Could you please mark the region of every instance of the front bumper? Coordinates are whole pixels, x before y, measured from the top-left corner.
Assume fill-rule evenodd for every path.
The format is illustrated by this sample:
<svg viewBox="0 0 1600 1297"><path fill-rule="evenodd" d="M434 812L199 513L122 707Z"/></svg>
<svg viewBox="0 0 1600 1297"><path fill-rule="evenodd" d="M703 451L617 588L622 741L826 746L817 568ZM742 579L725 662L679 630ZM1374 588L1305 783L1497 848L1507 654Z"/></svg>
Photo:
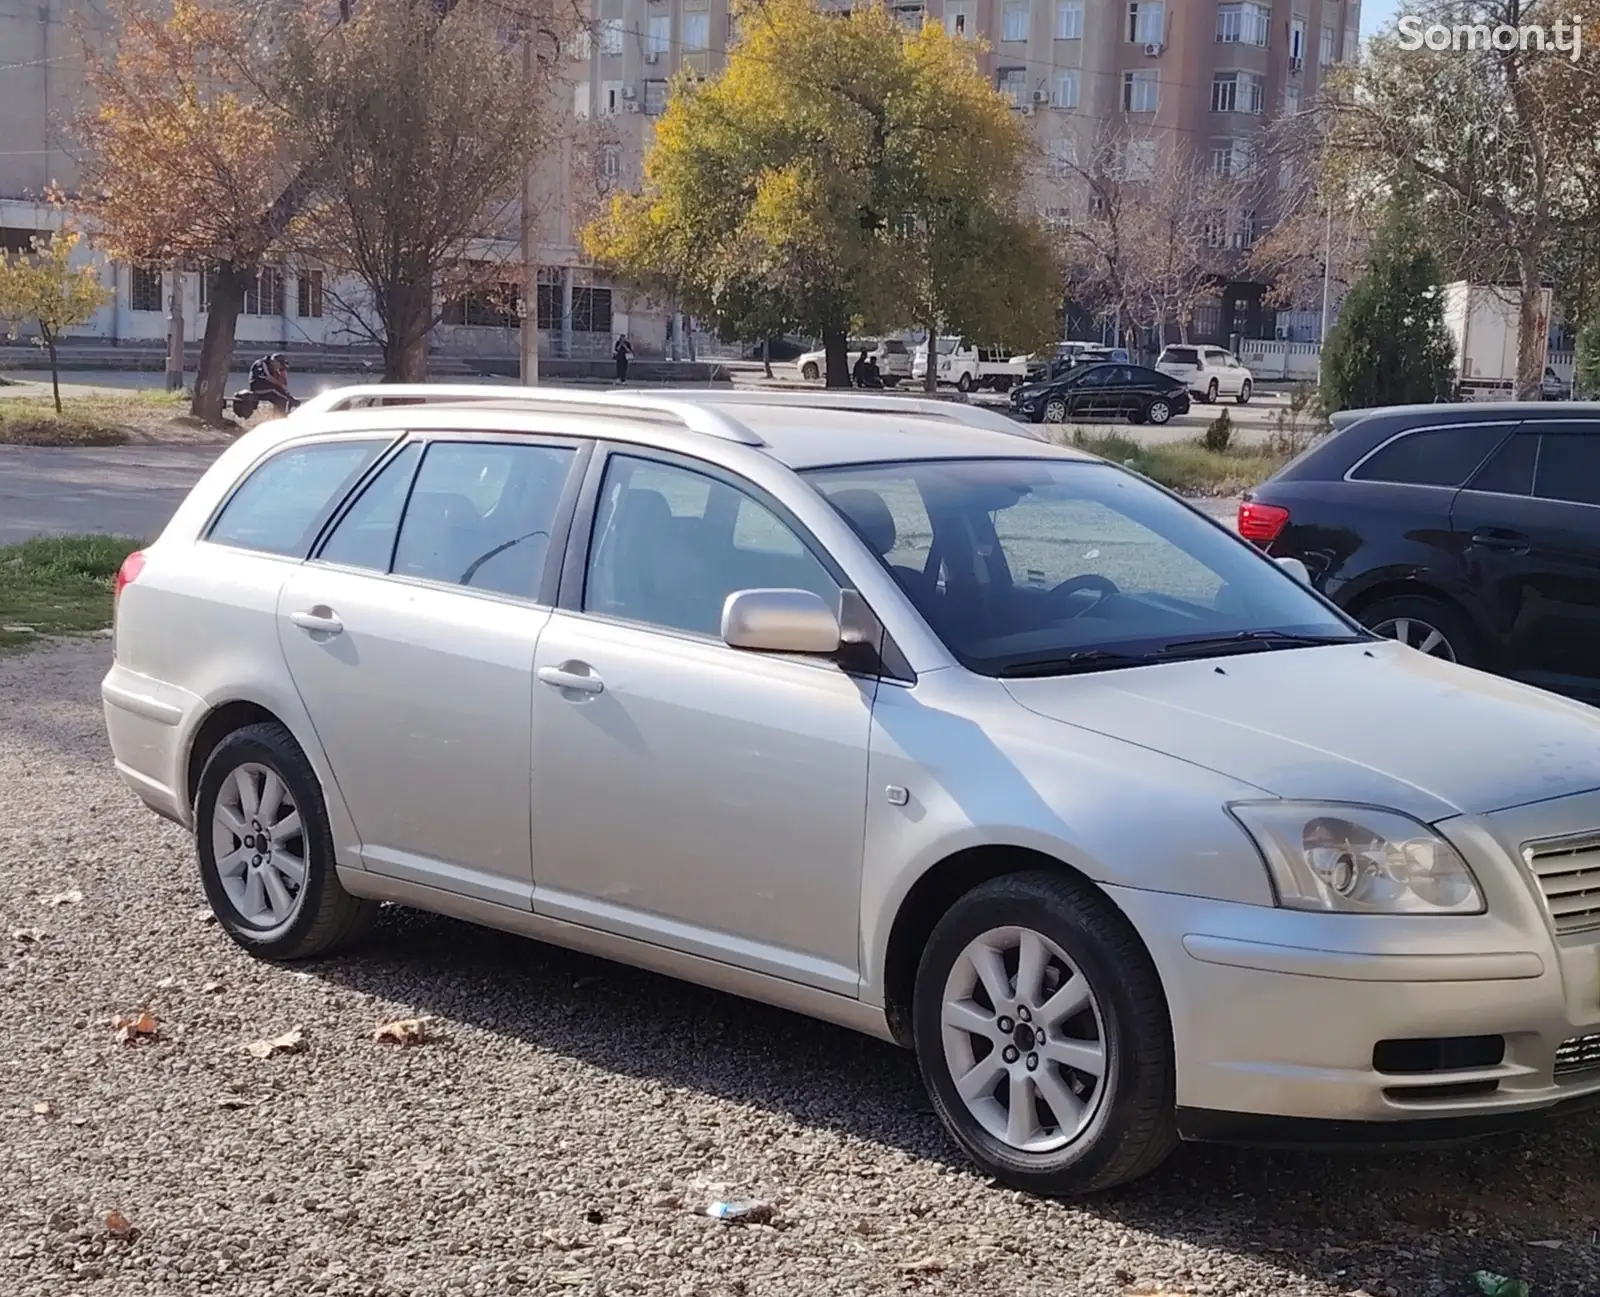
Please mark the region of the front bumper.
<svg viewBox="0 0 1600 1297"><path fill-rule="evenodd" d="M1348 1143L1347 1128L1373 1126L1367 1137L1385 1142L1448 1139L1515 1127L1534 1118L1600 1101L1600 931L1557 939L1534 882L1509 864L1520 842L1550 831L1528 832L1527 819L1550 823L1548 808L1558 802L1499 816L1451 821L1448 835L1472 864L1486 893L1488 914L1458 918L1363 917L1304 913L1115 887L1106 889L1139 931L1155 962L1167 994L1174 1038L1180 1128L1188 1138ZM1461 1041L1496 1042L1491 1056L1420 1067L1414 1052L1444 1041L1442 1057L1460 1059ZM1573 821L1600 824L1600 795L1589 794L1584 807L1568 814ZM1379 1042L1406 1042L1407 1064L1395 1065L1396 1046Z"/></svg>

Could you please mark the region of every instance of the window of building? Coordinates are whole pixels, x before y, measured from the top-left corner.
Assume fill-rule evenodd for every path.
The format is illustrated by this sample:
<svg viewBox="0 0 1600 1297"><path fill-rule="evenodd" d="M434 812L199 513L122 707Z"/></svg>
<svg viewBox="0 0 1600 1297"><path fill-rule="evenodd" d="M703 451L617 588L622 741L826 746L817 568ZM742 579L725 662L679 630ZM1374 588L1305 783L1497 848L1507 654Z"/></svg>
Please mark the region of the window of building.
<svg viewBox="0 0 1600 1297"><path fill-rule="evenodd" d="M1122 150L1122 179L1132 182L1146 182L1154 177L1158 143L1154 140L1135 140L1126 142Z"/></svg>
<svg viewBox="0 0 1600 1297"><path fill-rule="evenodd" d="M1020 106L1026 101L1026 69L1018 67L1000 69L997 74L997 87L1004 98L1014 106Z"/></svg>
<svg viewBox="0 0 1600 1297"><path fill-rule="evenodd" d="M658 115L665 111L668 97L668 82L663 79L645 80L644 87L644 113L651 115Z"/></svg>
<svg viewBox="0 0 1600 1297"><path fill-rule="evenodd" d="M945 22L947 33L955 37L967 37L971 30L971 21L969 9L965 4L947 6L945 13Z"/></svg>
<svg viewBox="0 0 1600 1297"><path fill-rule="evenodd" d="M600 176L607 181L616 181L620 175L620 161L621 153L619 148L612 146L608 146L601 149L600 160Z"/></svg>
<svg viewBox="0 0 1600 1297"><path fill-rule="evenodd" d="M600 113L602 117L615 116L621 112L623 88L623 82L619 80L604 81L601 86Z"/></svg>
<svg viewBox="0 0 1600 1297"><path fill-rule="evenodd" d="M1265 7L1251 3L1227 3L1219 6L1216 41L1223 43L1240 43L1265 47L1268 43L1270 28L1270 13Z"/></svg>
<svg viewBox="0 0 1600 1297"><path fill-rule="evenodd" d="M1237 226L1238 234L1238 247L1247 250L1253 247L1258 237L1258 225L1256 213L1252 210L1247 210L1240 214Z"/></svg>
<svg viewBox="0 0 1600 1297"><path fill-rule="evenodd" d="M644 57L646 62L657 62L668 53L671 41L671 16L667 14L653 14L648 18L644 42Z"/></svg>
<svg viewBox="0 0 1600 1297"><path fill-rule="evenodd" d="M502 282L490 287L485 287L451 297L445 302L441 317L444 324L459 326L510 328L518 327L520 320L517 308L520 297L519 286L510 282Z"/></svg>
<svg viewBox="0 0 1600 1297"><path fill-rule="evenodd" d="M1331 26L1323 25L1320 30L1318 53L1319 66L1326 68L1334 62L1336 52L1335 48L1336 42L1335 29Z"/></svg>
<svg viewBox="0 0 1600 1297"><path fill-rule="evenodd" d="M1078 73L1076 69L1060 69L1053 74L1051 103L1053 107L1061 109L1073 109L1078 106L1079 96Z"/></svg>
<svg viewBox="0 0 1600 1297"><path fill-rule="evenodd" d="M709 49L709 14L705 12L684 12L682 23L682 37L684 48L694 51Z"/></svg>
<svg viewBox="0 0 1600 1297"><path fill-rule="evenodd" d="M1164 44L1165 26L1164 3L1160 0L1134 0L1128 6L1128 41L1140 44Z"/></svg>
<svg viewBox="0 0 1600 1297"><path fill-rule="evenodd" d="M253 283L246 288L242 314L254 316L279 316L284 314L284 288L282 271L271 267L263 267L258 273Z"/></svg>
<svg viewBox="0 0 1600 1297"><path fill-rule="evenodd" d="M1029 0L1006 0L1003 11L1002 40L1014 42L1024 42L1028 39L1030 22L1030 7Z"/></svg>
<svg viewBox="0 0 1600 1297"><path fill-rule="evenodd" d="M1051 179L1065 179L1075 173L1076 153L1076 142L1072 136L1052 138L1047 144L1048 172Z"/></svg>
<svg viewBox="0 0 1600 1297"><path fill-rule="evenodd" d="M297 278L297 308L296 313L298 318L319 318L323 317L324 273L321 269L301 270Z"/></svg>
<svg viewBox="0 0 1600 1297"><path fill-rule="evenodd" d="M161 270L139 266L130 266L129 307L133 312L163 312L163 278Z"/></svg>
<svg viewBox="0 0 1600 1297"><path fill-rule="evenodd" d="M572 326L575 331L608 334L612 333L612 289L606 288L576 287L573 291Z"/></svg>
<svg viewBox="0 0 1600 1297"><path fill-rule="evenodd" d="M1291 23L1290 30L1290 46L1289 50L1291 70L1303 67L1306 53L1306 21L1302 18L1294 18Z"/></svg>
<svg viewBox="0 0 1600 1297"><path fill-rule="evenodd" d="M1296 178L1293 161L1288 158L1280 159L1278 170L1278 188L1280 192L1289 191L1293 186Z"/></svg>
<svg viewBox="0 0 1600 1297"><path fill-rule="evenodd" d="M548 331L562 327L562 268L552 266L539 268L536 284L536 302L537 328Z"/></svg>
<svg viewBox="0 0 1600 1297"><path fill-rule="evenodd" d="M586 79L574 85L574 119L581 121L588 120L590 115L590 82Z"/></svg>
<svg viewBox="0 0 1600 1297"><path fill-rule="evenodd" d="M1083 0L1057 0L1055 12L1055 40L1082 40L1084 23L1084 9Z"/></svg>
<svg viewBox="0 0 1600 1297"><path fill-rule="evenodd" d="M1159 98L1159 74L1154 70L1125 72L1123 76L1122 95L1122 104L1124 111L1132 113L1152 113L1157 110Z"/></svg>
<svg viewBox="0 0 1600 1297"><path fill-rule="evenodd" d="M1284 116L1293 116L1299 114L1301 103L1301 91L1299 85L1287 85L1284 91Z"/></svg>
<svg viewBox="0 0 1600 1297"><path fill-rule="evenodd" d="M1357 30L1353 28L1347 28L1344 33L1342 59L1347 64L1356 62L1358 57L1359 43L1359 38Z"/></svg>
<svg viewBox="0 0 1600 1297"><path fill-rule="evenodd" d="M1237 112L1255 114L1261 111L1262 88L1260 78L1244 72L1227 72L1215 74L1212 86L1211 111L1228 113Z"/></svg>
<svg viewBox="0 0 1600 1297"><path fill-rule="evenodd" d="M921 3L908 4L903 3L894 5L893 14L896 21L903 29L912 32L920 31L925 19L925 11Z"/></svg>
<svg viewBox="0 0 1600 1297"><path fill-rule="evenodd" d="M624 31L623 18L601 18L598 31L600 53L607 56L620 56L623 52Z"/></svg>

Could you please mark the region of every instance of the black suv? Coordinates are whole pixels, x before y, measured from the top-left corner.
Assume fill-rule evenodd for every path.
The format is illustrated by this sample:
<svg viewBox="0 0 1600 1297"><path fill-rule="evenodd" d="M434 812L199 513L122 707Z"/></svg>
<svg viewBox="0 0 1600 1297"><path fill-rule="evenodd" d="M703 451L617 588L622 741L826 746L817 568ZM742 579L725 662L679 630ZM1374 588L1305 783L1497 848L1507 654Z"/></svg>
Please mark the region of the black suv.
<svg viewBox="0 0 1600 1297"><path fill-rule="evenodd" d="M1592 703L1600 703L1600 404L1570 405L1557 411L1538 403L1483 403L1464 406L1439 404L1351 412L1335 417L1335 431L1242 499L1238 531L1274 556L1304 561L1317 588L1372 629L1436 656L1496 672Z"/></svg>

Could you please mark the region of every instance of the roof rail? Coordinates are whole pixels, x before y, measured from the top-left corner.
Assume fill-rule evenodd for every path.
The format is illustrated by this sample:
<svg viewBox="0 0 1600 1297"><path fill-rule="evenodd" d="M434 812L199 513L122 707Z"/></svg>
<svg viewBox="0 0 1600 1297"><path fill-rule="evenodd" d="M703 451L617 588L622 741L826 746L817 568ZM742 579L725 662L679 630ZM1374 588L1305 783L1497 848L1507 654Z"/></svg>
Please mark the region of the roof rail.
<svg viewBox="0 0 1600 1297"><path fill-rule="evenodd" d="M483 402L540 407L566 406L569 413L624 413L631 410L671 416L689 430L754 447L766 444L750 427L703 401L684 399L689 393L645 394L585 391L571 388L538 388L514 385L460 384L371 384L329 389L300 404L295 414L322 414L339 412L373 405L410 404L462 405Z"/></svg>
<svg viewBox="0 0 1600 1297"><path fill-rule="evenodd" d="M767 405L801 408L851 410L874 413L905 414L947 419L969 427L1039 440L1045 439L1031 427L995 410L961 401L840 390L815 392L738 389L725 395L718 392L717 399L728 404Z"/></svg>

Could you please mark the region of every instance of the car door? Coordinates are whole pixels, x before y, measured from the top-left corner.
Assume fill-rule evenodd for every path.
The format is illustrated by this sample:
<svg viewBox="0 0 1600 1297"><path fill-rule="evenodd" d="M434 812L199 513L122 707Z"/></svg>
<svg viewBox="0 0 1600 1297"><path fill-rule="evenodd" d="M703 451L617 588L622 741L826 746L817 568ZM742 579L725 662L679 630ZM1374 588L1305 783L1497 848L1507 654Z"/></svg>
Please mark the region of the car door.
<svg viewBox="0 0 1600 1297"><path fill-rule="evenodd" d="M565 571L560 604L538 644L533 746L535 912L841 994L859 992L858 922L870 720L876 682L846 674L833 661L757 654L730 648L719 637L725 596L744 588L804 588L837 602L843 577L777 503L750 485L698 461L615 450L591 471Z"/></svg>
<svg viewBox="0 0 1600 1297"><path fill-rule="evenodd" d="M312 557L284 585L279 598L279 636L290 671L359 835L358 858L372 872L522 908L531 906L530 763L534 652L549 615L560 567L549 540L574 495L583 448L577 443L520 436L515 440L452 436L414 439L392 455L332 526Z"/></svg>
<svg viewBox="0 0 1600 1297"><path fill-rule="evenodd" d="M1452 512L1452 528L1459 538L1469 579L1480 591L1502 639L1503 670L1537 686L1600 702L1600 420L1526 422L1457 496Z"/></svg>
<svg viewBox="0 0 1600 1297"><path fill-rule="evenodd" d="M1070 380L1066 392L1068 417L1086 417L1097 414L1104 399L1102 386L1110 371L1110 366L1096 366L1087 370Z"/></svg>
<svg viewBox="0 0 1600 1297"><path fill-rule="evenodd" d="M1103 416L1118 417L1124 416L1141 402L1143 397L1135 380L1135 370L1129 365L1106 366L1107 371L1099 390L1100 394L1097 403L1097 412Z"/></svg>

